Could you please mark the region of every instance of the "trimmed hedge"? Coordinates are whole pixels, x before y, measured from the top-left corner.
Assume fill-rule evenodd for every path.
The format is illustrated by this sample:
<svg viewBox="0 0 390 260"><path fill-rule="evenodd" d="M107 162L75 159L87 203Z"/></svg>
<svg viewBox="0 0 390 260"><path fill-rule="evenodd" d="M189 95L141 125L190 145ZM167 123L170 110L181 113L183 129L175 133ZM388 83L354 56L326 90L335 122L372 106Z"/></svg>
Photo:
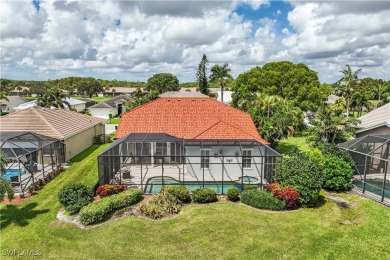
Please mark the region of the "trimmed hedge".
<svg viewBox="0 0 390 260"><path fill-rule="evenodd" d="M258 190L259 188L259 186L255 184L244 184L244 190Z"/></svg>
<svg viewBox="0 0 390 260"><path fill-rule="evenodd" d="M285 201L282 201L276 198L270 193L265 191L253 190L246 190L242 193L241 198L241 202L256 208L274 210L280 210L285 209L286 205Z"/></svg>
<svg viewBox="0 0 390 260"><path fill-rule="evenodd" d="M192 193L192 198L194 202L201 203L209 203L217 201L217 195L215 191L208 188L197 188L199 189L195 189Z"/></svg>
<svg viewBox="0 0 390 260"><path fill-rule="evenodd" d="M85 225L89 225L98 223L106 220L110 218L113 213L118 210L135 204L142 199L142 194L140 190L136 189L128 189L124 191L124 192L103 198L95 202L90 204L82 209L80 212L80 218L81 222Z"/></svg>
<svg viewBox="0 0 390 260"><path fill-rule="evenodd" d="M238 201L240 200L239 196L239 192L237 188L233 187L232 187L227 190L227 196L230 201Z"/></svg>
<svg viewBox="0 0 390 260"><path fill-rule="evenodd" d="M184 203L187 203L191 201L191 196L190 198L189 192L186 186L164 186L162 190L162 193L167 194L169 194L173 196L178 200Z"/></svg>
<svg viewBox="0 0 390 260"><path fill-rule="evenodd" d="M74 214L78 212L84 207L90 203L93 197L90 191L85 185L79 184L70 184L61 189L59 193L58 194L59 201L65 208L65 210L71 214Z"/></svg>

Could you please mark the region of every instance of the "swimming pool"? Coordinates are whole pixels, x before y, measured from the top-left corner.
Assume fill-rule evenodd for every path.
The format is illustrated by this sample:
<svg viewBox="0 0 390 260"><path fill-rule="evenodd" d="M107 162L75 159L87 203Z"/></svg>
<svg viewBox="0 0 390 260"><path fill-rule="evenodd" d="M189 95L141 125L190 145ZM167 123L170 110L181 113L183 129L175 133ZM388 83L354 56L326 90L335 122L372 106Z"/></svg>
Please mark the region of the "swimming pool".
<svg viewBox="0 0 390 260"><path fill-rule="evenodd" d="M251 176L243 176L242 179L244 184L254 183L258 182L258 178ZM239 182L241 182L241 177L239 177Z"/></svg>
<svg viewBox="0 0 390 260"><path fill-rule="evenodd" d="M205 181L203 187L203 182L201 181L198 182L190 181L181 182L170 177L164 177L164 186L173 185L182 185L186 186L191 194L193 190L200 188L208 188L214 190L218 194L225 194L229 188L234 187L238 189L241 193L241 184L237 183L238 182L227 181L221 182ZM153 177L148 180L143 193L149 194L160 193L163 186L163 181L162 177Z"/></svg>
<svg viewBox="0 0 390 260"><path fill-rule="evenodd" d="M19 169L7 169L4 176L8 181L9 179L10 181L11 177L19 176ZM25 171L21 171L21 175L24 175L25 173Z"/></svg>
<svg viewBox="0 0 390 260"><path fill-rule="evenodd" d="M365 190L366 192L370 192L380 196L382 196L383 181L379 180L366 180ZM384 197L390 199L390 183L386 183L384 193ZM353 184L357 187L362 190L363 188L363 182L355 179L354 181L353 179Z"/></svg>

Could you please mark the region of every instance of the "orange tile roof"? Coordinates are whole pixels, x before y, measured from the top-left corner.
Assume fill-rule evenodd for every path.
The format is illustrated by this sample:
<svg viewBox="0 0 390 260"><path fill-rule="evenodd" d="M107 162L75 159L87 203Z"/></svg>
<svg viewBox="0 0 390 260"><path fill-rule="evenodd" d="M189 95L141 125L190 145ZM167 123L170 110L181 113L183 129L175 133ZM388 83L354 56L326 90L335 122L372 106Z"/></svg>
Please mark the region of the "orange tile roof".
<svg viewBox="0 0 390 260"><path fill-rule="evenodd" d="M122 115L115 138L120 138L131 133L165 133L179 138L192 139L254 139L264 144L270 144L261 138L249 114L234 108L210 98L159 98L155 100L138 107Z"/></svg>

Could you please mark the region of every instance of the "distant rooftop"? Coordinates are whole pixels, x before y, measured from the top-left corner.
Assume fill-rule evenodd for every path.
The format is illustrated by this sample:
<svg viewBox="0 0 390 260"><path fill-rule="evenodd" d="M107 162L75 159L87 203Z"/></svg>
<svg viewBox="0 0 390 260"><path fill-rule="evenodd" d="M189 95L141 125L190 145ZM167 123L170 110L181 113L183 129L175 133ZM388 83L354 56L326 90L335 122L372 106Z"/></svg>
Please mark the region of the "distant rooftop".
<svg viewBox="0 0 390 260"><path fill-rule="evenodd" d="M165 98L208 98L208 96L203 94L199 92L186 92L172 91L170 92L166 92L160 95L160 97Z"/></svg>

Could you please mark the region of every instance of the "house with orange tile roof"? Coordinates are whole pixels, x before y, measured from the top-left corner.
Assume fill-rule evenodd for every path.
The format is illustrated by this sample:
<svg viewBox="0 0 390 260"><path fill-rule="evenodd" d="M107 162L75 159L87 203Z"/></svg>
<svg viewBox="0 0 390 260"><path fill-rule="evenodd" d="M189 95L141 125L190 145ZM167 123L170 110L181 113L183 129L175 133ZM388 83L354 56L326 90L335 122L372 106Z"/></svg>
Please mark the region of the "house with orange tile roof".
<svg viewBox="0 0 390 260"><path fill-rule="evenodd" d="M218 193L225 193L229 187L235 187L241 190L245 184L255 184L260 186L272 181L273 170L280 157L278 153L269 147L269 143L260 136L249 114L202 95L190 95L171 94L159 96L160 98L140 106L122 115L115 137L117 140L99 156L99 178L100 184L116 183L140 188L145 193L151 193L160 192L162 186L169 185L185 185L191 190L202 187L210 187Z"/></svg>

